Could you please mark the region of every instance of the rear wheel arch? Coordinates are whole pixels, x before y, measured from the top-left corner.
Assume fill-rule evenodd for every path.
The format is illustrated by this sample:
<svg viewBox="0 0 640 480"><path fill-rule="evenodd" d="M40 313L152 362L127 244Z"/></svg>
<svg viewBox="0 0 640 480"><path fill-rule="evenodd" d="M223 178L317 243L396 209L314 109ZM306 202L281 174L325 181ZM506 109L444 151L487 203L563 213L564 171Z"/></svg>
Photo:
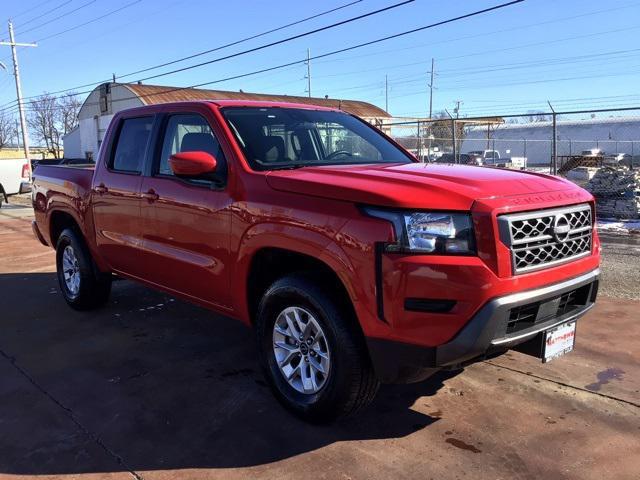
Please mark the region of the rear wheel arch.
<svg viewBox="0 0 640 480"><path fill-rule="evenodd" d="M51 213L49 224L49 234L52 246L55 248L60 234L67 228L74 230L78 234L82 236L82 232L79 223L74 216L67 212L60 210L56 210Z"/></svg>

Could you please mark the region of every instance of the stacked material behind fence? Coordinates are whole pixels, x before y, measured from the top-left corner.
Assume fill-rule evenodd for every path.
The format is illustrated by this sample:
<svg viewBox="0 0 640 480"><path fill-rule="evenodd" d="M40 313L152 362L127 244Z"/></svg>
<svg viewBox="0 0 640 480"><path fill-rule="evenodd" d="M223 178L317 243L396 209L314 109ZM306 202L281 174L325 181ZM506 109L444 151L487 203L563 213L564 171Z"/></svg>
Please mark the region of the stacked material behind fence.
<svg viewBox="0 0 640 480"><path fill-rule="evenodd" d="M606 167L600 169L590 181L586 184L586 189L592 193L596 199L598 217L612 217L626 219L635 219L640 218L640 171L636 170L630 170L625 167Z"/></svg>

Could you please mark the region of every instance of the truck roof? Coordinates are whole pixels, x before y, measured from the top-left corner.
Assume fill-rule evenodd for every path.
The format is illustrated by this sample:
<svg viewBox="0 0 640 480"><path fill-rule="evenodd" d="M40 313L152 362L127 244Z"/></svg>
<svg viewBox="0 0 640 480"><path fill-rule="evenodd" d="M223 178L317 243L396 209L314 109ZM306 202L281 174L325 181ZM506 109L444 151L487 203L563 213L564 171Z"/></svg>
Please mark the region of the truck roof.
<svg viewBox="0 0 640 480"><path fill-rule="evenodd" d="M198 105L214 105L219 108L230 107L243 107L264 108L273 107L328 111L342 111L338 109L316 105L291 102L251 100L243 100L229 99L227 100L189 100L177 102L173 102L158 104L153 104L130 108L119 112L119 114L129 112L142 112L157 111L169 109L173 106Z"/></svg>
<svg viewBox="0 0 640 480"><path fill-rule="evenodd" d="M297 103L293 102L268 101L254 100L242 100L231 99L227 100L212 100L205 103L212 103L220 107L266 107L296 108L301 109L307 109L329 111L341 111L338 109L317 105Z"/></svg>

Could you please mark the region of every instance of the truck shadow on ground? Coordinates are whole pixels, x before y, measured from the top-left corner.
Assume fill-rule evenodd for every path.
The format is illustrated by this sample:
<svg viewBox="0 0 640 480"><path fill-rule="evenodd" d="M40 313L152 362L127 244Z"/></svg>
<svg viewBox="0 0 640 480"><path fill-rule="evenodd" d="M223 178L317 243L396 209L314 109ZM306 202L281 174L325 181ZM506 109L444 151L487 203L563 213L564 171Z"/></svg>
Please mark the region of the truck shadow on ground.
<svg viewBox="0 0 640 480"><path fill-rule="evenodd" d="M0 290L9 302L3 308L0 344L0 426L0 472L15 474L71 474L133 470L168 470L188 468L222 468L256 466L285 459L345 440L402 438L435 422L440 412L425 415L410 409L417 399L434 395L453 373L440 373L420 384L383 387L373 405L357 417L329 426L311 426L291 416L273 399L256 362L252 332L241 324L126 281L115 282L111 302L99 311L82 313L69 310L58 292L55 274L0 274Z"/></svg>

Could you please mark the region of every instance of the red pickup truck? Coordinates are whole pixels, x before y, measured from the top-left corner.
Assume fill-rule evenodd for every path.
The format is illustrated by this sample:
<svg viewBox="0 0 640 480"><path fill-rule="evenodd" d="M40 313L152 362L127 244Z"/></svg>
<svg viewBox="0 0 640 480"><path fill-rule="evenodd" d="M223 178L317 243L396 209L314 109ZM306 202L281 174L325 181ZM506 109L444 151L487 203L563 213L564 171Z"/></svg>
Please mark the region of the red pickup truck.
<svg viewBox="0 0 640 480"><path fill-rule="evenodd" d="M326 421L355 411L372 400L380 383L418 381L443 368L454 368L516 348L546 361L573 349L577 319L593 306L598 288L600 246L594 223L594 201L589 193L564 179L540 174L485 167L420 163L385 134L354 116L341 111L308 105L249 101L201 101L147 106L118 113L108 129L95 167L38 166L32 195L35 212L34 233L43 244L55 247L60 288L68 304L75 309L90 309L107 302L113 274L135 280L235 318L255 328L260 360L274 393L284 405L307 420Z"/></svg>

